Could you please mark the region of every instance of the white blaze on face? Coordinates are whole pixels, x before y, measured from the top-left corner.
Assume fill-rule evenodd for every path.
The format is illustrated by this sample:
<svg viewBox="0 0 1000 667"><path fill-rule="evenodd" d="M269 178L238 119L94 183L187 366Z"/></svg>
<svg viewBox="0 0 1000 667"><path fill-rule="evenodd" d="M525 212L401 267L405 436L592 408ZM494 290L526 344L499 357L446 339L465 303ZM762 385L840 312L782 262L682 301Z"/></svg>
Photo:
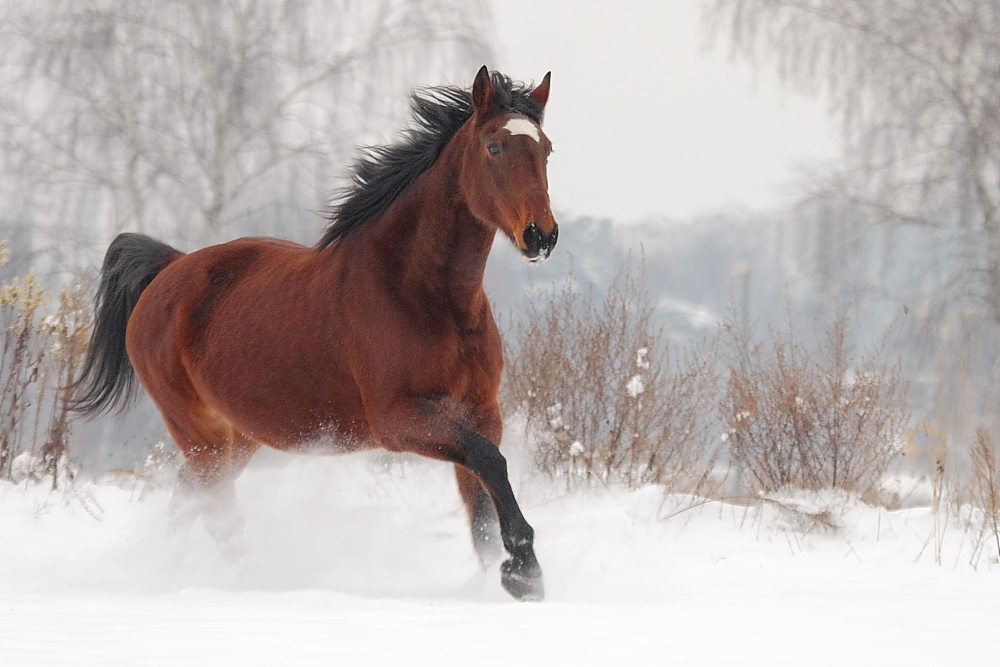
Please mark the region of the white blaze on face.
<svg viewBox="0 0 1000 667"><path fill-rule="evenodd" d="M505 130L509 131L511 135L525 135L529 136L537 142L540 142L540 136L538 126L530 120L523 118L511 118L504 127Z"/></svg>

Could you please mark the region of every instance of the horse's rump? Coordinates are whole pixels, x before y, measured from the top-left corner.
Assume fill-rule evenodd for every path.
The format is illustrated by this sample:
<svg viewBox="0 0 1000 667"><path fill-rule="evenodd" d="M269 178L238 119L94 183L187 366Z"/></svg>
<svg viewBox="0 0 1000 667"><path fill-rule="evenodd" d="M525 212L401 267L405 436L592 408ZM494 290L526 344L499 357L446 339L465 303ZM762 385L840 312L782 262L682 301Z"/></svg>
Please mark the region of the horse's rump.
<svg viewBox="0 0 1000 667"><path fill-rule="evenodd" d="M356 448L366 431L360 398L341 346L346 345L347 327L332 296L321 300L310 289L312 279L307 266L313 252L304 246L267 239L242 239L196 251L169 265L144 292L129 324L127 345L143 385L160 406L184 403L184 410L200 404L216 411L240 432L257 441L283 449L323 444L310 442L317 439L338 440L337 448Z"/></svg>

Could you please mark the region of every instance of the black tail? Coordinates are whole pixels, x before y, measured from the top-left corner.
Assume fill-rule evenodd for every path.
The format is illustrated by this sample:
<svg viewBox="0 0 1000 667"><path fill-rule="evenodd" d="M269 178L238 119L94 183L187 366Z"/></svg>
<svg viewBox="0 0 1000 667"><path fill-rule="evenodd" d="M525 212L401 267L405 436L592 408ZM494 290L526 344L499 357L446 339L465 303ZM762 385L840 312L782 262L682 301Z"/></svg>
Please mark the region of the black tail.
<svg viewBox="0 0 1000 667"><path fill-rule="evenodd" d="M81 377L68 388L70 409L90 416L113 411L122 412L134 401L137 390L134 371L126 352L125 341L127 324L134 308L144 290L165 266L182 254L170 246L144 235L131 233L122 233L111 243L104 259L99 286L95 300L95 321Z"/></svg>

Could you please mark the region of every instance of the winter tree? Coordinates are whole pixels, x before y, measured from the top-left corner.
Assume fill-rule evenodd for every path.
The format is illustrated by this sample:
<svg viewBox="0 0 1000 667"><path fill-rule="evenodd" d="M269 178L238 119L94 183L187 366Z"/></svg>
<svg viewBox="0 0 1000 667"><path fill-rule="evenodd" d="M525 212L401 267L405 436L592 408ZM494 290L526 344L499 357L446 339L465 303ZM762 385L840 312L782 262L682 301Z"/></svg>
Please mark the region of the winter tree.
<svg viewBox="0 0 1000 667"><path fill-rule="evenodd" d="M323 209L336 184L334 178L358 144L381 140L403 121L408 90L415 85L463 81L490 57L489 10L480 0L380 0L362 3L337 0L0 0L0 191L5 201L6 224L34 230L34 241L64 269L95 264L111 236L123 230L148 232L186 249L254 232L308 240L322 225L312 213Z"/></svg>
<svg viewBox="0 0 1000 667"><path fill-rule="evenodd" d="M897 230L896 235L882 235L887 252L880 275L909 276L897 292L919 323L913 330L935 353L925 356L923 371L937 372L937 409L952 409L940 400L963 401L953 382L956 378L979 375L975 392L988 397L986 411L995 413L1000 317L1000 0L708 0L705 15L714 36L729 42L735 55L775 68L783 79L803 91L824 96L842 129L843 161L806 174L804 203L824 213L823 224L886 222L879 228ZM874 288L894 293L884 282Z"/></svg>

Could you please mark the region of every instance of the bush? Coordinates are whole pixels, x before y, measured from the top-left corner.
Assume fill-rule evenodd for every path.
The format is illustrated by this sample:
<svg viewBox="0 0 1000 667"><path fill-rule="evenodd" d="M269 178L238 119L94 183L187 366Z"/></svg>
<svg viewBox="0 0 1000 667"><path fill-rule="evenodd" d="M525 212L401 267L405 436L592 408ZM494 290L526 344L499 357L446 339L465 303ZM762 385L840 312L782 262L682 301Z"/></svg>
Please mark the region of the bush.
<svg viewBox="0 0 1000 667"><path fill-rule="evenodd" d="M886 338L873 350L858 357L847 340L848 318L842 312L829 323L816 355L811 355L797 339L789 307L786 331L769 329L768 345L755 341L745 318L733 318L722 325L721 335L730 371L720 413L730 457L747 491L770 492L786 486L813 490L833 488L860 494L874 492L892 461L902 453L903 429L910 417L905 407L905 388L899 364L884 361Z"/></svg>
<svg viewBox="0 0 1000 667"><path fill-rule="evenodd" d="M615 278L602 302L597 303L591 291L578 292L573 274L562 285L533 293L506 332L507 364L501 399L507 414L522 414L536 464L544 473L569 485L596 480L619 482L634 488L647 483L661 483L675 490L696 490L705 480L718 450L711 436L709 419L717 385L715 347L678 349L665 343L661 326L655 328L641 265L637 270L630 259Z"/></svg>

